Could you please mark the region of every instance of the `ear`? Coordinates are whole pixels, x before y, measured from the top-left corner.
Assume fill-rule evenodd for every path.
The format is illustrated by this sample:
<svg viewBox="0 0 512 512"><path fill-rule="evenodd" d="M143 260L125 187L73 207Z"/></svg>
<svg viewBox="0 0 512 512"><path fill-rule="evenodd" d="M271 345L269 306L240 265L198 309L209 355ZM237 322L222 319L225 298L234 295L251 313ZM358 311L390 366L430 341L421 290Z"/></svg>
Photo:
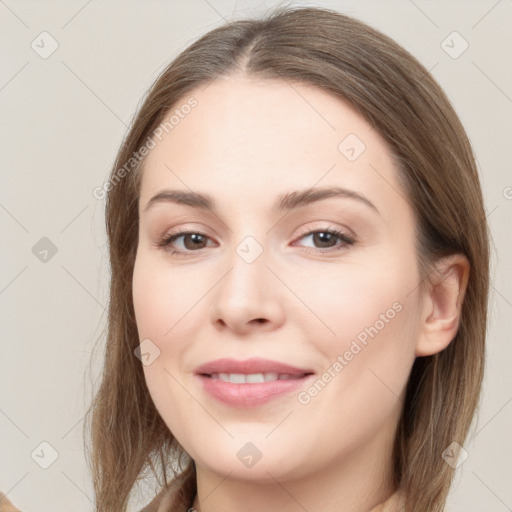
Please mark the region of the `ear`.
<svg viewBox="0 0 512 512"><path fill-rule="evenodd" d="M428 356L439 352L445 349L455 337L459 326L460 314L469 276L470 266L468 259L462 254L455 254L436 262L434 271L429 277L428 282L423 293L422 309L419 328L419 334L415 352L416 356Z"/></svg>

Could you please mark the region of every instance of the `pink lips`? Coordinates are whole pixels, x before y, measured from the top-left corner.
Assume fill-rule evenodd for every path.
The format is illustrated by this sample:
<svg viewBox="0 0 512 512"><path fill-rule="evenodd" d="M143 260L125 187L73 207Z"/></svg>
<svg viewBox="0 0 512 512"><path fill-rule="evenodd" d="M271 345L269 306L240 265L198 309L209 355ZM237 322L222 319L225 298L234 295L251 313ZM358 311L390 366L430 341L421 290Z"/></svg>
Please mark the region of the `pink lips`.
<svg viewBox="0 0 512 512"><path fill-rule="evenodd" d="M233 359L223 358L204 364L197 368L195 372L197 377L201 382L205 391L224 404L237 407L250 407L260 405L286 394L290 393L298 388L303 386L305 382L311 378L313 373L311 369L300 368L275 361L257 358L253 358L242 361L238 361ZM223 381L219 378L212 378L212 374L269 374L288 375L287 379L270 380L262 382L236 383Z"/></svg>
<svg viewBox="0 0 512 512"><path fill-rule="evenodd" d="M221 358L202 365L196 369L196 374L229 373L242 373L246 374L257 373L274 373L295 375L299 375L307 373L312 373L312 370L308 369L299 368L282 363L270 360L257 358L252 358L242 361L226 358Z"/></svg>

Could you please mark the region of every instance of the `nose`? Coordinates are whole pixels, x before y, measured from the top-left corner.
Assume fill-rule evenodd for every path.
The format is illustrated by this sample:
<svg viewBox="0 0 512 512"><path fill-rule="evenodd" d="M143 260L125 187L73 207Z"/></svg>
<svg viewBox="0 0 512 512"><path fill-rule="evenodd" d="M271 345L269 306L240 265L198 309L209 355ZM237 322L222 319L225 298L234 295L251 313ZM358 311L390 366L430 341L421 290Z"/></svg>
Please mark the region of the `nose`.
<svg viewBox="0 0 512 512"><path fill-rule="evenodd" d="M212 320L217 330L228 329L239 335L248 334L253 331L257 332L274 330L280 327L284 322L285 316L282 284L267 265L268 261L265 251L252 262L246 260L233 250L230 268L215 288L216 292L213 296Z"/></svg>

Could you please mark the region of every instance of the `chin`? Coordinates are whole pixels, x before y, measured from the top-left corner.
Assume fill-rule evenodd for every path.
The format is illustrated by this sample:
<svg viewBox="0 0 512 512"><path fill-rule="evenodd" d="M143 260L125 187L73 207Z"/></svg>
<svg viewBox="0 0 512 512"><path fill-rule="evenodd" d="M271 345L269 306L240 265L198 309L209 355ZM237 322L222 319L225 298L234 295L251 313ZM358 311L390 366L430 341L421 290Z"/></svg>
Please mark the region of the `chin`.
<svg viewBox="0 0 512 512"><path fill-rule="evenodd" d="M305 460L302 451L290 446L290 454L285 451L287 447L280 443L275 446L269 440L265 443L244 441L240 439L249 439L245 436L237 436L232 432L236 437L225 444L221 443L215 444L216 450L212 450L213 443L210 436L210 444L207 450L205 446L197 446L197 452L200 456L196 457L194 453L190 454L197 464L223 478L229 474L229 479L261 484L275 483L275 480L282 481L291 480L302 477L304 468L311 468L312 461ZM268 429L262 437L268 434Z"/></svg>

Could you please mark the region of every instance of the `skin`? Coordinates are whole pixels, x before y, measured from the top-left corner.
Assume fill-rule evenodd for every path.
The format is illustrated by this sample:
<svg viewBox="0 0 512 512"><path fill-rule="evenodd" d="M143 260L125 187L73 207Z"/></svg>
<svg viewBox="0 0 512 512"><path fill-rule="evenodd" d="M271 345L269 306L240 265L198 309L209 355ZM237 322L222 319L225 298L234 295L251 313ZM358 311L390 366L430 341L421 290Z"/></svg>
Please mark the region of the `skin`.
<svg viewBox="0 0 512 512"><path fill-rule="evenodd" d="M143 371L154 403L171 432L196 462L198 493L193 507L203 512L270 511L378 512L394 490L390 480L392 445L409 374L415 358L442 351L456 335L460 306L469 271L467 260L460 254L439 262L434 284L422 292L414 245L415 217L399 184L386 141L350 105L313 86L230 75L192 92L199 104L156 144L146 159L139 198L139 240L133 279L133 298L140 340L149 338L161 352ZM221 404L204 392L194 376L196 366L221 357L241 359L258 356L312 369L320 377L366 328L373 325L397 302L402 308L307 404L299 403L296 392L255 408L242 409ZM271 209L278 195L294 190L332 185L354 190L372 202L379 212L354 199L331 197L282 214ZM149 199L165 188L206 193L216 199L217 213L170 202L161 202L144 211ZM156 245L167 233L194 230L206 235L198 249L188 235L175 240L172 248L188 252L188 256L175 255ZM367 148L355 161L349 161L337 147L348 134L356 134ZM250 264L237 254L237 247L248 236L254 237L264 252ZM249 441L261 451L263 457L250 469L241 463L236 453ZM335 237L324 244L310 233L335 228L358 239L352 246Z"/></svg>

